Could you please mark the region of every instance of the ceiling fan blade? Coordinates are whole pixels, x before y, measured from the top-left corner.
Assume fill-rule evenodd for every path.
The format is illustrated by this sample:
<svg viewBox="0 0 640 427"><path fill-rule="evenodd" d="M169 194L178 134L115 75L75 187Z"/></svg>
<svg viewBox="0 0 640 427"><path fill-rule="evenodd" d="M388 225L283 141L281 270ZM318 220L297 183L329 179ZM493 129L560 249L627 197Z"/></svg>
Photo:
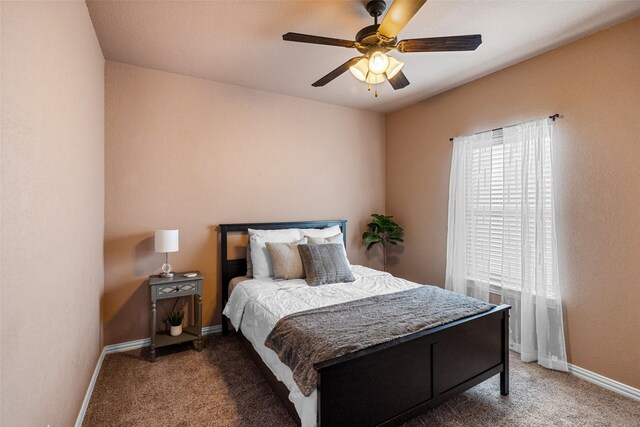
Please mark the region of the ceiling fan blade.
<svg viewBox="0 0 640 427"><path fill-rule="evenodd" d="M401 89L409 85L410 83L402 71L400 71L391 79L389 79L389 82L395 90Z"/></svg>
<svg viewBox="0 0 640 427"><path fill-rule="evenodd" d="M393 40L400 32L421 7L425 4L427 0L395 0L386 14L379 27L377 32L378 38L382 41L389 42Z"/></svg>
<svg viewBox="0 0 640 427"><path fill-rule="evenodd" d="M324 37L290 32L283 35L283 40L287 41L307 43L325 45L336 46L350 48L354 48L357 44L353 41L346 40Z"/></svg>
<svg viewBox="0 0 640 427"><path fill-rule="evenodd" d="M320 87L325 85L333 80L348 70L351 66L356 64L362 57L356 57L347 61L323 77L311 85L315 87Z"/></svg>
<svg viewBox="0 0 640 427"><path fill-rule="evenodd" d="M411 39L403 40L397 43L397 50L400 52L427 52L450 51L471 51L476 49L482 42L482 38L480 34L469 35L442 37Z"/></svg>

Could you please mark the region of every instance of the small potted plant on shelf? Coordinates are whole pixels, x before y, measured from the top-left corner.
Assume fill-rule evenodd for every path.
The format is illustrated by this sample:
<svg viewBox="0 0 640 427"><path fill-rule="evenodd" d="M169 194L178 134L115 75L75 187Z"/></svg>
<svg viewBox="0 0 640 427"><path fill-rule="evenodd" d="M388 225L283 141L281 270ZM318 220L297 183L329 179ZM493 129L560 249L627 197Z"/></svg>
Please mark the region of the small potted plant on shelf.
<svg viewBox="0 0 640 427"><path fill-rule="evenodd" d="M170 335L175 337L182 334L182 325L184 317L185 312L181 310L179 311L174 311L168 315L167 321L169 322L170 326Z"/></svg>
<svg viewBox="0 0 640 427"><path fill-rule="evenodd" d="M403 242L402 235L404 229L393 220L393 216L389 216L378 214L372 214L373 220L367 225L368 229L363 234L362 238L367 250L370 250L374 245L378 244L382 245L384 267L385 272L387 269L387 244L397 245L399 242Z"/></svg>

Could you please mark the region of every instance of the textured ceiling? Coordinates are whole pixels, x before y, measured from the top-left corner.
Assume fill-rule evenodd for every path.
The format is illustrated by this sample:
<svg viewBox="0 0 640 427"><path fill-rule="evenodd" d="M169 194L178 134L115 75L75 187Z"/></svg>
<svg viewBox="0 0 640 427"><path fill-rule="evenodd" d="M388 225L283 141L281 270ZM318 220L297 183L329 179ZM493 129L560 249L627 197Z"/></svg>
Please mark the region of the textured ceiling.
<svg viewBox="0 0 640 427"><path fill-rule="evenodd" d="M513 64L616 23L640 14L640 1L541 0L479 1L429 0L401 33L398 39L481 33L484 43L474 52L393 54L405 64L404 72L412 84L396 92L386 82L380 86L380 96L376 98L348 72L322 88L311 87L311 83L358 53L355 49L295 43L282 41L281 35L290 31L353 40L360 28L373 24L364 7L365 1L118 1L91 0L87 3L105 58L109 60L330 103L382 112L392 111Z"/></svg>

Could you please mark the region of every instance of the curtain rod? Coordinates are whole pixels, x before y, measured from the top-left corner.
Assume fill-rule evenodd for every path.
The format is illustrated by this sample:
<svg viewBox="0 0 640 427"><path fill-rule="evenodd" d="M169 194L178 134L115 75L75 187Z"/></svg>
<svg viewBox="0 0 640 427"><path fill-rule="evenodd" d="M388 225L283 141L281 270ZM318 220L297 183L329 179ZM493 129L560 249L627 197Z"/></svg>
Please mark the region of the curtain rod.
<svg viewBox="0 0 640 427"><path fill-rule="evenodd" d="M556 119L561 117L560 116L558 113L557 113L550 116L548 117L551 119L555 122ZM493 129L490 131L495 131L503 129L504 127L500 127L500 128ZM485 131L481 131L483 132L478 132L473 135L480 133L487 132ZM453 142L454 138L449 138L450 141ZM509 127L514 126L516 125L513 125L509 126L505 126L505 127Z"/></svg>

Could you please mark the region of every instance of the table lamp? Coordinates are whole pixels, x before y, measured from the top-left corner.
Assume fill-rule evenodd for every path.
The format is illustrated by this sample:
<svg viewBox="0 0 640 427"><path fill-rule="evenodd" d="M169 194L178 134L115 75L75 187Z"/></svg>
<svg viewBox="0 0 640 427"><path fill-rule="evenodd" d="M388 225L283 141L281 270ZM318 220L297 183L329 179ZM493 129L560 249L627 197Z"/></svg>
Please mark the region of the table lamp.
<svg viewBox="0 0 640 427"><path fill-rule="evenodd" d="M173 277L172 267L168 262L168 252L177 252L179 249L179 230L155 230L155 253L165 253L165 262L162 267L161 277Z"/></svg>

